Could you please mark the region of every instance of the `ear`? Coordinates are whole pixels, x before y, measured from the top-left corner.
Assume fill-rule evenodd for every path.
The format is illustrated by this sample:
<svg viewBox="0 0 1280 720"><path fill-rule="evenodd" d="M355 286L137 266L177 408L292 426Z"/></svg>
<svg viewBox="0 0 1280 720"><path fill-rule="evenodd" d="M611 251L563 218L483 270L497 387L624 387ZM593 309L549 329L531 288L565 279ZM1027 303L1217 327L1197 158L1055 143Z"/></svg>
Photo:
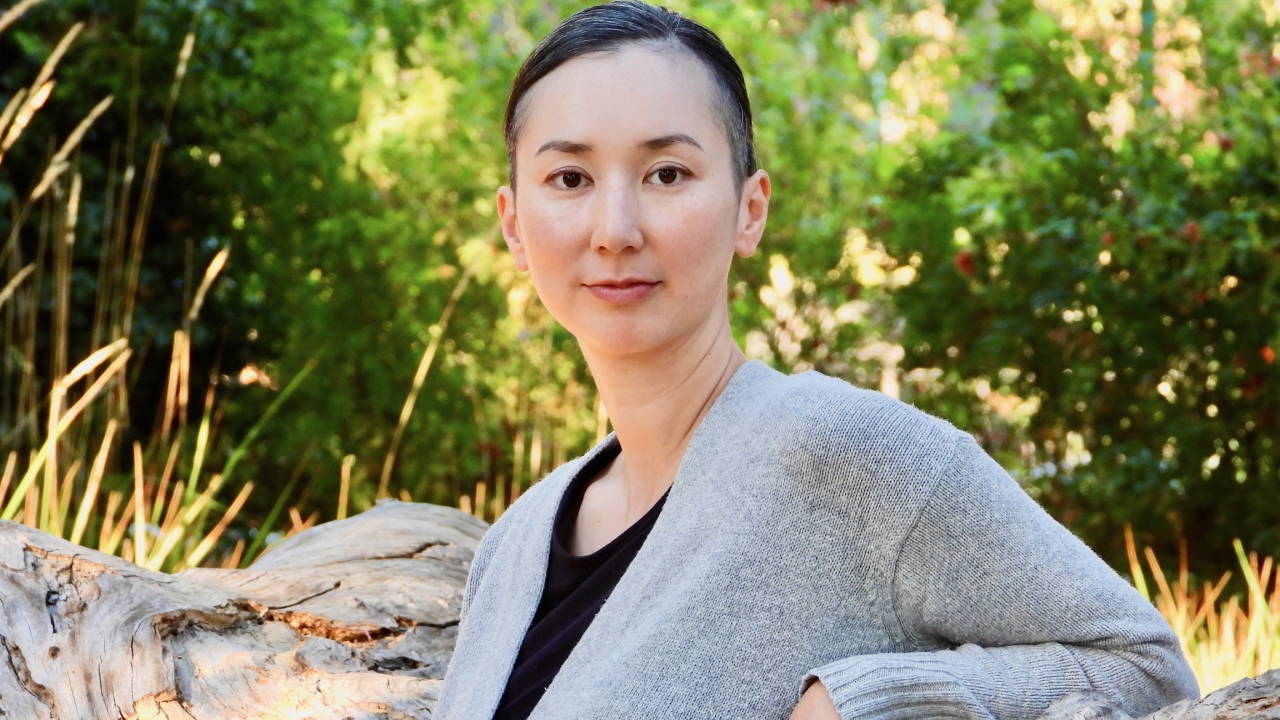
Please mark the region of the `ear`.
<svg viewBox="0 0 1280 720"><path fill-rule="evenodd" d="M742 257L750 257L755 251L762 238L766 226L771 190L771 182L767 172L761 169L745 180L742 188L739 211L739 230L734 246L735 253Z"/></svg>
<svg viewBox="0 0 1280 720"><path fill-rule="evenodd" d="M501 223L501 230L506 244L513 257L517 269L522 272L528 272L527 255L519 232L514 191L510 187L503 186L498 189L496 197L496 207Z"/></svg>

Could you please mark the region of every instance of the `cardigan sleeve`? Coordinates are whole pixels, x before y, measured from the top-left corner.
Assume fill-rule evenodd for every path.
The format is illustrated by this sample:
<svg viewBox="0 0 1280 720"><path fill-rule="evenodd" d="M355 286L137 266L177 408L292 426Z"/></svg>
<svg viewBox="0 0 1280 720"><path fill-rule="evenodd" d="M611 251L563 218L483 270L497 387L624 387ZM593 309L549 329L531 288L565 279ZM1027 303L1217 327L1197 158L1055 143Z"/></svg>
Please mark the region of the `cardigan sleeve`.
<svg viewBox="0 0 1280 720"><path fill-rule="evenodd" d="M1197 684L1171 629L1155 609L1075 536L1051 518L970 437L965 436L900 548L894 578L894 608L906 637L925 651L854 656L811 670L804 684L820 678L844 720L883 720L928 717L1034 720L1054 701L1074 691L1102 692L1135 718L1183 698L1200 696Z"/></svg>

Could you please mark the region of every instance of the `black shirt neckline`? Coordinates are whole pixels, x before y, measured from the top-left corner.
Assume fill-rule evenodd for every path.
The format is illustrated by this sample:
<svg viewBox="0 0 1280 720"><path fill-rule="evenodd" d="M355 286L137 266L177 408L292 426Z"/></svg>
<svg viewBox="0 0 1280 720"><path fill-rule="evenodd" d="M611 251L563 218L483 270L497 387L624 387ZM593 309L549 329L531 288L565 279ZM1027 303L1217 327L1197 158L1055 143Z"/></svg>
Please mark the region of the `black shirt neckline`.
<svg viewBox="0 0 1280 720"><path fill-rule="evenodd" d="M568 548L586 489L597 480L622 451L618 441L614 438L574 479L567 490L555 519L552 546L552 552L559 560L581 566L597 565L616 553L618 549L641 533L647 534L660 512L670 491L669 488L649 510L601 548L584 555L574 555Z"/></svg>
<svg viewBox="0 0 1280 720"><path fill-rule="evenodd" d="M582 467L566 489L556 515L542 596L508 679L504 693L493 720L527 720L539 701L642 547L664 506L670 489L638 520L603 547L588 555L573 556L567 547L585 490L622 450L615 437Z"/></svg>

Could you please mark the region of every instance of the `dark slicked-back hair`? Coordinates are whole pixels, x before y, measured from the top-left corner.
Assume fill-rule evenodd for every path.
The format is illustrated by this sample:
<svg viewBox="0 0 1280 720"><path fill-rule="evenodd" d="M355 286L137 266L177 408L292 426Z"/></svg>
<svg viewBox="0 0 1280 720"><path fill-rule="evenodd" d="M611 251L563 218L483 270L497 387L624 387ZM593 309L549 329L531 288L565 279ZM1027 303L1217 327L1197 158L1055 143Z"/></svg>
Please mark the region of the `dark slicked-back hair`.
<svg viewBox="0 0 1280 720"><path fill-rule="evenodd" d="M724 124L732 155L732 165L738 188L757 168L753 139L753 123L745 81L739 65L718 37L708 28L675 12L638 0L616 0L580 11L563 21L538 45L521 66L515 78L504 116L504 134L509 164L509 183L515 188L515 147L522 123L522 101L536 83L564 63L581 56L615 51L625 45L636 44L672 47L690 54L707 69L717 90L714 105Z"/></svg>

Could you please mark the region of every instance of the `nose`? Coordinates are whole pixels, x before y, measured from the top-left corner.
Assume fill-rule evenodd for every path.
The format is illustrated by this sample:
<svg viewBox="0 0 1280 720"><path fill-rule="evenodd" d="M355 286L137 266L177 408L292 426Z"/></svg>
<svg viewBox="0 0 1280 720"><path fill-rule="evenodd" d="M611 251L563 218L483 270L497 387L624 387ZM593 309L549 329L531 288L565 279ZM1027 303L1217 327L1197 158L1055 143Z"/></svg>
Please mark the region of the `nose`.
<svg viewBox="0 0 1280 720"><path fill-rule="evenodd" d="M628 183L614 183L601 188L602 192L596 193L599 204L595 213L596 221L592 237L592 249L598 252L621 253L638 250L644 243L641 227L641 206L635 190Z"/></svg>

